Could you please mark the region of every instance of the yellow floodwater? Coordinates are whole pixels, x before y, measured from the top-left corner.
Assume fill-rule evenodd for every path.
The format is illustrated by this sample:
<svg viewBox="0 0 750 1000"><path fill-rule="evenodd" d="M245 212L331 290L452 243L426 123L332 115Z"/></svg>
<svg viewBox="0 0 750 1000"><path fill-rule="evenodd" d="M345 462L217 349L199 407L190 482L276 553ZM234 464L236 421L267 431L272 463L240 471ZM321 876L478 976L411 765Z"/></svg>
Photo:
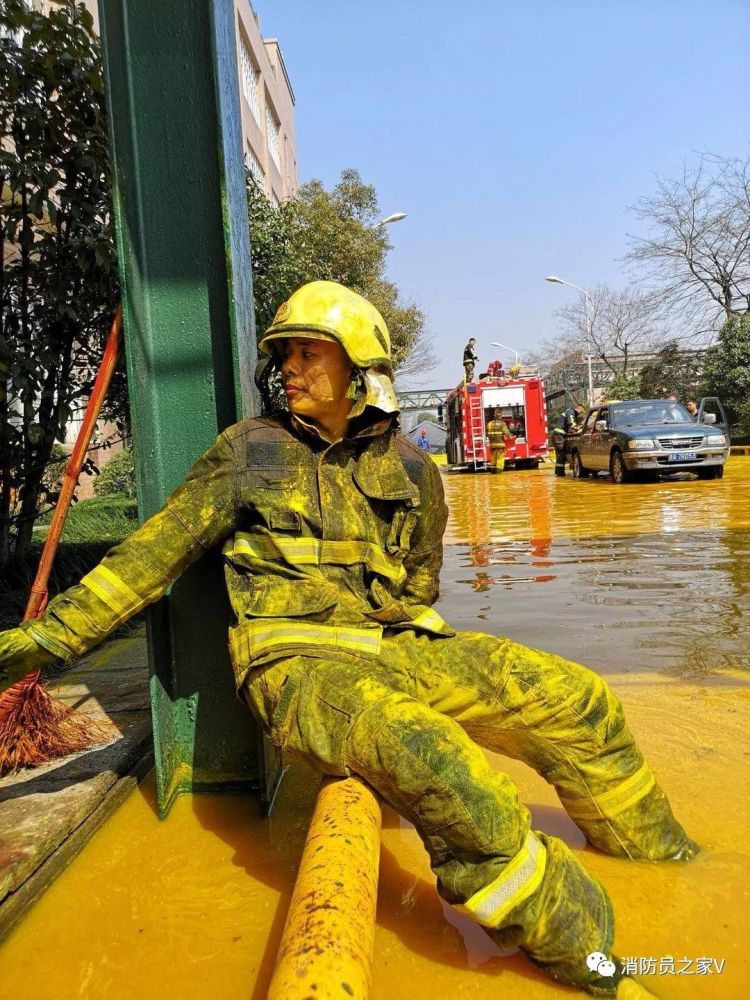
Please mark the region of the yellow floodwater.
<svg viewBox="0 0 750 1000"><path fill-rule="evenodd" d="M663 972L642 978L664 1000L745 1000L750 984L745 941L750 919L748 845L750 673L750 459L731 459L725 479L614 486L607 480L558 480L548 471L444 476L451 514L439 611L460 628L484 629L575 658L605 674L625 704L629 722L678 815L704 851L693 863L644 864L609 858L589 849L545 782L519 762L493 759L513 777L539 828L562 836L610 889L617 917L616 951ZM266 992L316 789L316 776L295 765L285 777L273 817L262 819L248 797L183 797L163 824L155 816L153 780L149 779L108 822L0 950L0 999L22 1000L194 998L261 999ZM545 1000L579 993L548 982L518 955L503 957L479 929L441 903L415 830L385 809L373 994L374 1000L480 998Z"/></svg>

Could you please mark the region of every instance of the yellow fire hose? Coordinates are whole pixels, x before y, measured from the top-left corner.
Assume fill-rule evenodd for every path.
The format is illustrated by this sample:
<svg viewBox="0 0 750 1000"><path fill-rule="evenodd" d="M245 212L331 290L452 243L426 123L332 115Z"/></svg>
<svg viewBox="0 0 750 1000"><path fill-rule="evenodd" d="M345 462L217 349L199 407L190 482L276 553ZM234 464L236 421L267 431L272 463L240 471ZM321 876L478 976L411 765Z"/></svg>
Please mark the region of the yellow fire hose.
<svg viewBox="0 0 750 1000"><path fill-rule="evenodd" d="M318 1000L342 999L367 1000L370 991L380 848L381 806L372 790L357 777L343 779L326 779L321 786L305 845L268 996L269 1000L303 1000L313 996Z"/></svg>

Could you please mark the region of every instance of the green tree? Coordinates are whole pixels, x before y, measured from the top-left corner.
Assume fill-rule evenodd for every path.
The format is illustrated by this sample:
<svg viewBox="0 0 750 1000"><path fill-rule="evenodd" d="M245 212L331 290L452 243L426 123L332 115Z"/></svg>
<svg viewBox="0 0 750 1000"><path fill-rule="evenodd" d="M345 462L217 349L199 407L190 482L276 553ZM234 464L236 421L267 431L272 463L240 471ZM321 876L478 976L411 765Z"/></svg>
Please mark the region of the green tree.
<svg viewBox="0 0 750 1000"><path fill-rule="evenodd" d="M133 500L136 496L136 488L133 447L125 447L110 458L94 481L93 486L94 494L98 496L108 496L117 494Z"/></svg>
<svg viewBox="0 0 750 1000"><path fill-rule="evenodd" d="M639 374L629 375L618 373L609 384L607 390L607 395L609 398L622 400L644 398L641 386L641 380Z"/></svg>
<svg viewBox="0 0 750 1000"><path fill-rule="evenodd" d="M673 394L683 401L700 395L702 380L701 370L703 363L702 356L693 351L680 350L676 342L671 342L658 351L654 359L642 367L640 373L640 398L662 398Z"/></svg>
<svg viewBox="0 0 750 1000"><path fill-rule="evenodd" d="M426 371L436 364L428 345L424 314L416 304L402 300L397 286L385 277L386 258L390 245L383 227L376 226L379 215L376 191L373 186L364 183L356 170L346 169L332 191L327 191L319 180L311 180L301 188L297 197L274 209L250 175L248 179L248 201L257 329L260 333L268 327L278 306L301 284L314 280L334 280L346 285L366 296L383 314L391 335L394 366L402 374L415 370Z"/></svg>
<svg viewBox="0 0 750 1000"><path fill-rule="evenodd" d="M708 394L720 396L727 412L727 417L734 434L741 435L750 434L750 314L733 315L723 323L717 342L706 352L704 368L705 388Z"/></svg>
<svg viewBox="0 0 750 1000"><path fill-rule="evenodd" d="M22 0L5 0L0 7L0 124L4 138L0 151L0 433L0 567L27 554L31 542L33 524L45 502L54 497L54 477L44 476L56 441L63 441L70 418L91 389L117 299L117 273L111 225L109 167L99 47L90 16L82 4L67 3L45 15L28 10Z"/></svg>

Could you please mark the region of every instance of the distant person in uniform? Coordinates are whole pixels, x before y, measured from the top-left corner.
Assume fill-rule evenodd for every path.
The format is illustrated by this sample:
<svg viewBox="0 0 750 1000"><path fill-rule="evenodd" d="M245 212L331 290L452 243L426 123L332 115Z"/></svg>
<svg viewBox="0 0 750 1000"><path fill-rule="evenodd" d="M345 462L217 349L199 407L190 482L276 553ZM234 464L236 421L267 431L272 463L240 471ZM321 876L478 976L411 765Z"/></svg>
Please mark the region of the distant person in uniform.
<svg viewBox="0 0 750 1000"><path fill-rule="evenodd" d="M504 420L500 409L496 409L493 418L487 425L487 435L489 439L489 445L491 458L490 467L495 472L502 472L504 468L505 441L512 436L510 429Z"/></svg>
<svg viewBox="0 0 750 1000"><path fill-rule="evenodd" d="M418 438L416 443L418 448L419 448L425 452L430 453L431 450L426 428L422 428L420 435Z"/></svg>
<svg viewBox="0 0 750 1000"><path fill-rule="evenodd" d="M559 425L553 430L553 443L555 451L555 476L565 476L565 467L567 458L566 443L566 435L576 427L578 422L578 416L574 408L569 407L565 410Z"/></svg>
<svg viewBox="0 0 750 1000"><path fill-rule="evenodd" d="M463 353L463 363L465 370L465 380L470 383L473 380L475 367L478 360L478 356L475 349L476 339L472 337L468 341Z"/></svg>

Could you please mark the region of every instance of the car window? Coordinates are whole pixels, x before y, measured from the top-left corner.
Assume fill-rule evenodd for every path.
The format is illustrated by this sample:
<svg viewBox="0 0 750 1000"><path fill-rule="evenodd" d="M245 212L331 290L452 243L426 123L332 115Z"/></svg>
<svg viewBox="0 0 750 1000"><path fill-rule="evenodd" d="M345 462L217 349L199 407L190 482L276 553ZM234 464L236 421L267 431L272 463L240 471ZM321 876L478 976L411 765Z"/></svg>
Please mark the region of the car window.
<svg viewBox="0 0 750 1000"><path fill-rule="evenodd" d="M598 410L592 410L587 419L584 427L584 431L589 431L593 430L594 425L597 418Z"/></svg>
<svg viewBox="0 0 750 1000"><path fill-rule="evenodd" d="M652 400L618 405L612 408L612 425L619 428L651 424L672 423L685 423L692 422L692 418L686 409L678 402L669 400Z"/></svg>
<svg viewBox="0 0 750 1000"><path fill-rule="evenodd" d="M599 412L598 417L597 415L597 420L608 420L608 407L603 407Z"/></svg>
<svg viewBox="0 0 750 1000"><path fill-rule="evenodd" d="M726 422L726 418L720 401L715 397L710 397L703 400L699 415L701 423L706 424L723 426Z"/></svg>

